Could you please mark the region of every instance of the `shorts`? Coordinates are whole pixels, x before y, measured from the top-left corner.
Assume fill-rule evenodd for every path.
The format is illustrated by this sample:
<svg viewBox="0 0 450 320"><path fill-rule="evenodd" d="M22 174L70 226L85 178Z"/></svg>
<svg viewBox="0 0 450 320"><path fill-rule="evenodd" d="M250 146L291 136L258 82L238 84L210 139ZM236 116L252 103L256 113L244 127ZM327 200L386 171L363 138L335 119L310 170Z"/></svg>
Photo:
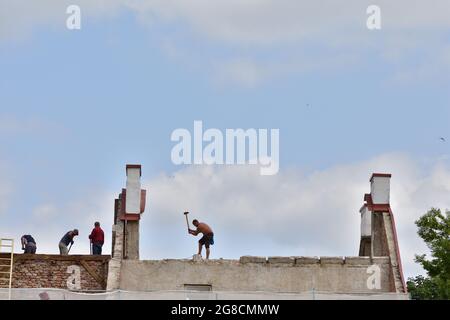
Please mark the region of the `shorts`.
<svg viewBox="0 0 450 320"><path fill-rule="evenodd" d="M206 248L209 248L211 244L212 246L214 243L214 235L215 234L211 233L203 236L199 241L199 242L201 245L205 245Z"/></svg>

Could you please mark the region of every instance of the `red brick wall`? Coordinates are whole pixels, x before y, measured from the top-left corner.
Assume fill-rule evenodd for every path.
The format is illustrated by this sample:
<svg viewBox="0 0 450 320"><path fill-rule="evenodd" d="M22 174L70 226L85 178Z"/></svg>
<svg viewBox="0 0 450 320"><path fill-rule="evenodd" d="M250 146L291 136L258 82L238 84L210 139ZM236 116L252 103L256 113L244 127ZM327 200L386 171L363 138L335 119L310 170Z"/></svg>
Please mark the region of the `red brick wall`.
<svg viewBox="0 0 450 320"><path fill-rule="evenodd" d="M108 267L110 256L95 256L73 255L66 256L34 254L36 255L22 254L14 254L14 262L12 287L17 288L55 288L68 289L67 282L70 276L75 276L67 271L70 266L78 266L80 272L79 277L80 290L105 290L106 286ZM97 275L97 279L89 273L87 269L83 264L87 264L91 272ZM0 254L0 257L6 257L9 255Z"/></svg>

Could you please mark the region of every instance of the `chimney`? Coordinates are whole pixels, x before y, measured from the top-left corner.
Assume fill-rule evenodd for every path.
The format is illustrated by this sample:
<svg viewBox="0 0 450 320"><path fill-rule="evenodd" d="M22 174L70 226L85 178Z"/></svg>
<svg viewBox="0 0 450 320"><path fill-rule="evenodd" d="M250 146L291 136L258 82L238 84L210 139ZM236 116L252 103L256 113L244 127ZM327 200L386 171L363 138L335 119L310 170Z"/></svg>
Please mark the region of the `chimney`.
<svg viewBox="0 0 450 320"><path fill-rule="evenodd" d="M127 179L126 184L126 205L125 212L128 214L141 214L141 165L127 165L126 168Z"/></svg>
<svg viewBox="0 0 450 320"><path fill-rule="evenodd" d="M371 185L371 196L373 205L384 204L390 204L390 184L391 174L378 173L374 173L370 179Z"/></svg>
<svg viewBox="0 0 450 320"><path fill-rule="evenodd" d="M379 255L381 246L378 245L379 241L378 226L380 225L378 220L383 218L377 215L375 218L376 213L385 212L389 212L390 194L390 184L391 174L381 173L373 173L370 179L371 186L371 190L370 194L365 194L364 199L365 203L360 210L361 218L361 233L360 252L360 256L374 256L374 252ZM376 242L374 250L374 241Z"/></svg>
<svg viewBox="0 0 450 320"><path fill-rule="evenodd" d="M141 190L141 178L142 172L141 165L137 164L127 164L126 169L127 178L126 185L126 189L123 189L115 206L116 211L115 216L119 216L116 222L119 226L117 228L121 229L121 238L116 240L115 244L120 243L121 247L121 258L126 259L139 260L139 221L143 212L144 212L146 203L146 190Z"/></svg>

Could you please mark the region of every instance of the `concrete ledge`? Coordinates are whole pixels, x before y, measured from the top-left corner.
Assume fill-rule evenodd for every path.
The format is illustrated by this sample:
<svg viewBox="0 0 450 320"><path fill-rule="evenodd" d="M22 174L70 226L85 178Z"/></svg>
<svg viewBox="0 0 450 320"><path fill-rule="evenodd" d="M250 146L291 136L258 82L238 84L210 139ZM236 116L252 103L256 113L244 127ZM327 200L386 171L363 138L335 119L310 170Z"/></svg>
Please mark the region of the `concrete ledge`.
<svg viewBox="0 0 450 320"><path fill-rule="evenodd" d="M343 264L344 262L343 257L321 257L320 259L320 263L321 265L334 264Z"/></svg>
<svg viewBox="0 0 450 320"><path fill-rule="evenodd" d="M295 264L295 258L293 257L283 257L276 256L272 257L268 257L268 263L273 264Z"/></svg>
<svg viewBox="0 0 450 320"><path fill-rule="evenodd" d="M247 263L265 263L267 262L266 257L250 256L242 256L239 261L244 264Z"/></svg>
<svg viewBox="0 0 450 320"><path fill-rule="evenodd" d="M317 257L296 257L295 260L295 264L298 265L319 264L320 263L320 259Z"/></svg>
<svg viewBox="0 0 450 320"><path fill-rule="evenodd" d="M387 256L384 256L380 257L373 257L373 264L390 264L390 258Z"/></svg>
<svg viewBox="0 0 450 320"><path fill-rule="evenodd" d="M21 260L44 260L67 261L78 261L82 260L87 261L108 261L112 258L110 255L60 255L38 254L20 254L14 253L14 262ZM0 258L9 258L11 254L7 253L0 253Z"/></svg>
<svg viewBox="0 0 450 320"><path fill-rule="evenodd" d="M370 265L370 257L345 257L345 264L350 265Z"/></svg>

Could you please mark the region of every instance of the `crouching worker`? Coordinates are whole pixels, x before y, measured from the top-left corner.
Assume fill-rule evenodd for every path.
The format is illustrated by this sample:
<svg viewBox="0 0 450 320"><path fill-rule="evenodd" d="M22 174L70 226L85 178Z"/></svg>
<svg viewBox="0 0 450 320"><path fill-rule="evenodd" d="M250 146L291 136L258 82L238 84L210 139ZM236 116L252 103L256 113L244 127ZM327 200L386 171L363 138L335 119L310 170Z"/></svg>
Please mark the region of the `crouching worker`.
<svg viewBox="0 0 450 320"><path fill-rule="evenodd" d="M194 220L193 221L193 225L198 228L195 230L189 229L189 234L196 236L200 233L202 233L203 237L199 240L198 251L198 255L201 256L203 244L205 246L206 250L206 259L209 259L210 253L210 245L214 245L214 235L212 229L205 223L201 223L196 219Z"/></svg>
<svg viewBox="0 0 450 320"><path fill-rule="evenodd" d="M35 254L37 248L36 243L34 239L31 235L23 235L21 238L22 248L23 249L25 254Z"/></svg>

